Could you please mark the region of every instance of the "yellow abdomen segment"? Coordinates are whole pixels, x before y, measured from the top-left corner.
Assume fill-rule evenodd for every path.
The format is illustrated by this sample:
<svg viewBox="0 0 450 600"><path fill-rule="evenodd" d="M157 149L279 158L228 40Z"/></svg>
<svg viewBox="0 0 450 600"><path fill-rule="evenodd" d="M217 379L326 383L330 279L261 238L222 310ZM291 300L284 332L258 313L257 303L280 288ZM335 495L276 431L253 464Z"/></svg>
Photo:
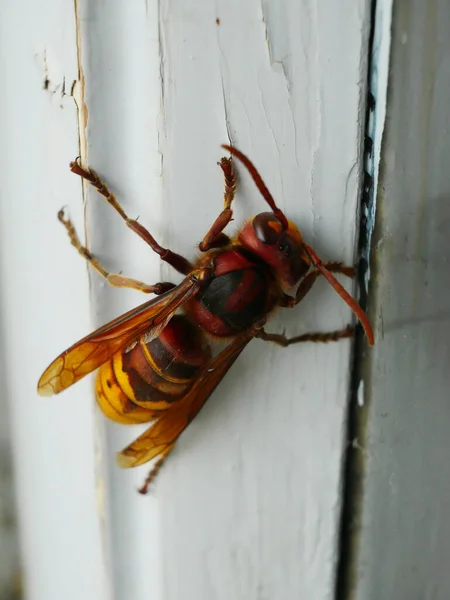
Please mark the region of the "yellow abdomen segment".
<svg viewBox="0 0 450 600"><path fill-rule="evenodd" d="M113 358L99 369L96 381L96 395L98 404L105 416L114 421L125 424L135 424L148 422L154 419L154 411L139 407L128 398L114 375L113 366Z"/></svg>
<svg viewBox="0 0 450 600"><path fill-rule="evenodd" d="M99 370L96 383L96 392L98 403L105 416L117 422L129 424L148 422L158 417L165 410L182 398L190 388L211 357L211 351L200 330L190 323L184 315L175 315L157 338L147 341L144 336L132 348L116 354L105 364Z"/></svg>

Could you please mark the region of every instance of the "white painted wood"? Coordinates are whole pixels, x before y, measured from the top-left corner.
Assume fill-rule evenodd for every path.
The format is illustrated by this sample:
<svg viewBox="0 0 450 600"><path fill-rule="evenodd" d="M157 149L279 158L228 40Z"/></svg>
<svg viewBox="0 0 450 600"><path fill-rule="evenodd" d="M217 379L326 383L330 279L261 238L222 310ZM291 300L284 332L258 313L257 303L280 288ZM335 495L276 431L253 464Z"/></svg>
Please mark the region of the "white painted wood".
<svg viewBox="0 0 450 600"><path fill-rule="evenodd" d="M361 528L358 533L359 555L355 565L354 599L445 600L449 597L450 579L448 565L450 522L449 365L450 242L448 229L450 221L450 179L448 165L450 146L450 59L450 5L443 0L428 3L398 0L394 2L387 118L382 151L373 250L371 300L374 324L379 332L377 345L364 365L366 379L364 412L368 422L360 432L359 443L365 468Z"/></svg>
<svg viewBox="0 0 450 600"><path fill-rule="evenodd" d="M108 597L96 499L92 429L92 396L89 381L83 382L61 397L52 399L37 397L36 386L39 375L56 355L90 328L86 269L67 242L66 235L56 218L57 211L66 203L77 225L82 228L81 184L69 173L68 163L79 152L75 105L69 95L72 82L77 79L74 6L63 0L44 0L40 2L2 2L0 23L2 91L0 95L0 160L2 167L0 194L1 352L4 377L2 394L10 405L23 574L22 582L27 600L79 600L83 598L102 599Z"/></svg>
<svg viewBox="0 0 450 600"><path fill-rule="evenodd" d="M66 167L78 150L73 100L43 90L42 54L46 48L51 92L65 75L66 91L77 76L77 59L82 67L87 91L78 86L78 103L87 102L80 123L82 157L106 179L132 217L138 215L160 242L193 257L196 245L222 207L222 178L216 163L222 155L220 144L230 140L253 159L279 203L323 258L353 262L365 90L369 9L367 0L335 2L220 1L100 2L77 1L74 8L48 0L26 27L12 3L5 4L11 27L3 35L19 63L6 65L8 86L4 96L2 158L7 178L2 183L2 278L9 283L4 293L5 342L14 349L8 354L25 567L30 598L103 598L109 594L102 560L109 562L114 599L202 599L330 598L333 594L340 498L340 478L349 373L350 343L283 350L254 340L181 440L158 479L151 497L141 497L134 491L148 469L123 472L114 466L114 453L137 435L138 429L101 423L97 488L101 518L96 517L92 451L91 386L81 382L59 399L34 399L34 384L49 359L89 330L85 266L69 244L54 215L64 202L81 231L80 184ZM88 242L107 267L152 282L170 274L92 190L86 191ZM322 281L296 311L279 313L268 329L293 334L314 329L335 329L350 321L349 310ZM94 274L90 277L96 326L146 299L137 293L110 289ZM234 224L267 208L241 168ZM102 554L98 529L106 525L106 551ZM19 376L19 366L30 354L40 358L26 363ZM22 231L5 225L23 221Z"/></svg>
<svg viewBox="0 0 450 600"><path fill-rule="evenodd" d="M88 162L104 176L132 216L139 216L161 243L190 256L222 205L222 178L216 163L222 155L219 144L230 140L253 158L283 210L300 225L308 241L326 258L353 261L366 72L365 55L369 14L366 0L339 3L291 2L202 2L170 1L133 3L118 0L108 3L79 3L88 118ZM112 553L117 598L213 599L293 598L322 599L332 596L340 499L340 476L348 383L350 342L327 347L298 347L286 351L254 341L181 440L158 479L151 498L137 497L133 487L147 471L119 472L113 465L113 453L136 435L136 428L106 426L111 468L109 476ZM161 278L158 262L96 195L89 192L89 226L93 250L111 267L150 282ZM278 315L269 329L291 333L340 327L350 319L349 311L322 282L298 310ZM99 324L144 299L136 293L110 289L93 277L96 317ZM266 207L241 168L234 224ZM163 279L178 277L163 266Z"/></svg>

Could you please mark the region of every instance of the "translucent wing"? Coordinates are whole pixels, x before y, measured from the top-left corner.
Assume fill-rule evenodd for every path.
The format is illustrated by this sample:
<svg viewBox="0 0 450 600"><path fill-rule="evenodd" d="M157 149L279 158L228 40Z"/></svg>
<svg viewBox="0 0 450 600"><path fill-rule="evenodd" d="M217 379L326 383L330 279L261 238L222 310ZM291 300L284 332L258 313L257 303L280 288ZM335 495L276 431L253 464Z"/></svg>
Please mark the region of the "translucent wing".
<svg viewBox="0 0 450 600"><path fill-rule="evenodd" d="M198 291L200 285L193 273L179 285L162 295L147 302L128 312L100 328L75 344L55 359L45 371L38 382L38 393L43 396L48 396L59 393L79 380L103 364L121 349L131 344L145 333L150 339L156 337L166 325L176 310L181 306Z"/></svg>
<svg viewBox="0 0 450 600"><path fill-rule="evenodd" d="M236 339L216 357L199 377L184 398L180 400L169 409L165 411L157 421L139 437L117 455L117 462L119 466L124 468L138 466L160 455L166 454L184 430L195 417L249 341L254 337L254 331Z"/></svg>

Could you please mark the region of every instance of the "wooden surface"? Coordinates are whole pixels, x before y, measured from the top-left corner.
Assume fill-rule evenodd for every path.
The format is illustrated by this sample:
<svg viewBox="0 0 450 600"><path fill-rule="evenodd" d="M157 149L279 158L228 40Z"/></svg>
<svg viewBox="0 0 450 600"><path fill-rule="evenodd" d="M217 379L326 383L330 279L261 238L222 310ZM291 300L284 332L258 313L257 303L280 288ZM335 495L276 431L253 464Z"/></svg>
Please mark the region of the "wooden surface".
<svg viewBox="0 0 450 600"><path fill-rule="evenodd" d="M22 586L27 600L72 600L105 598L106 583L96 502L92 433L93 419L91 386L87 380L58 399L40 398L36 392L37 381L45 365L69 344L86 333L90 328L88 291L86 269L68 243L66 235L56 218L57 211L65 204L78 227L84 228L80 183L68 172L68 163L78 154L78 136L75 104L69 95L73 81L77 79L77 62L73 5L61 0L47 0L43 3L27 1L20 4L5 2L1 4L0 34L2 49L2 92L0 96L0 159L2 167L0 213L0 255L2 307L1 346L3 369L2 394L9 405L12 422L6 425L12 434L17 506L19 516L22 574L16 573L18 587ZM13 544L3 562L13 557Z"/></svg>
<svg viewBox="0 0 450 600"><path fill-rule="evenodd" d="M79 121L81 156L106 179L132 217L139 216L161 243L189 256L222 206L222 178L216 163L222 155L219 144L230 141L253 159L283 210L300 226L306 239L323 258L353 262L364 120L369 1L330 2L225 1L95 2L78 0L74 9L65 2L48 1L28 30L11 7L12 30L22 34L7 40L16 51L21 68L10 67L3 119L9 130L1 145L7 171L16 174L2 191L11 201L2 203L2 224L24 222L24 230L2 227L2 276L8 283L4 312L7 342L14 346L9 358L22 535L30 599L77 598L235 600L292 599L321 600L333 597L339 528L341 475L350 369L350 341L328 346L300 346L285 350L254 340L181 440L147 498L135 492L147 469L124 472L115 467L113 454L136 435L138 428L117 427L98 418L97 455L93 457L91 385L84 381L57 399L35 399L34 387L40 371L59 352L90 330L85 266L69 245L54 215L65 203L82 232L81 186L66 166L79 152L75 109L72 99L53 91L65 76L67 91L81 66L86 88L76 85L77 104L87 103ZM150 282L173 277L93 191L85 190L88 242L108 268ZM322 281L295 312L281 311L267 329L294 335L305 331L337 329L351 320L348 308ZM91 273L91 297L95 326L144 300L142 294L111 289ZM234 226L266 207L241 168ZM43 90L43 50L47 49L51 90ZM30 357L19 377L18 366L25 355Z"/></svg>
<svg viewBox="0 0 450 600"><path fill-rule="evenodd" d="M319 8L310 3L211 3L160 2L158 14L154 5L126 5L117 1L106 6L99 3L81 10L86 100L89 109L88 160L110 183L132 215L139 215L161 243L192 256L197 242L222 207L222 179L215 162L222 156L219 145L229 140L252 157L283 209L301 226L307 239L324 257L351 261L353 256L364 89L368 9L365 2ZM189 428L158 479L151 498L138 498L133 488L147 471L123 473L111 467L109 479L114 584L119 597L145 598L152 592L166 599L326 598L332 596L340 500L340 477L349 371L350 342L328 347L299 347L286 351L255 341L246 351L196 421ZM161 278L158 263L145 246L131 235L98 197L88 195L92 247L115 268L149 281ZM278 316L269 329L293 334L312 329L326 330L342 326L350 319L348 310L322 282L299 310ZM98 324L141 299L138 294L109 290L93 277ZM236 203L235 224L266 207L243 171ZM107 426L110 456L135 434L124 428ZM163 267L163 280L170 272Z"/></svg>
<svg viewBox="0 0 450 600"><path fill-rule="evenodd" d="M445 0L429 2L398 0L394 5L387 119L381 158L376 225L373 242L371 301L374 323L379 334L378 342L364 368L366 377L365 412L366 426L359 431L360 454L364 462L362 521L358 537L358 553L352 598L363 600L395 599L402 600L445 600L449 597L450 581L448 558L450 531L450 448L449 437L450 405L450 328L449 324L450 280L448 265L450 257L450 177L448 163L450 148L450 37L450 6Z"/></svg>

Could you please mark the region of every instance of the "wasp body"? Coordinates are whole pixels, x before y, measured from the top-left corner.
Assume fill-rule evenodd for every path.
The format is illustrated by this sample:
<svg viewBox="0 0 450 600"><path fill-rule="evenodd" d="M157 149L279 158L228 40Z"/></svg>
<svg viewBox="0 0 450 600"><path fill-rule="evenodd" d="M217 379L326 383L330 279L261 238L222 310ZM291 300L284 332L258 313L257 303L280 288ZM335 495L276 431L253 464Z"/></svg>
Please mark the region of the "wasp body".
<svg viewBox="0 0 450 600"><path fill-rule="evenodd" d="M220 163L225 179L224 208L199 245L201 254L193 265L180 255L161 247L141 224L127 216L114 196L93 170L81 167L77 161L71 164L72 171L89 181L137 234L165 261L186 277L179 285L167 282L149 285L121 275L108 273L88 249L81 245L71 222L60 212L59 217L76 249L111 285L136 289L158 296L102 327L61 354L46 370L39 381L38 390L43 396L58 393L97 368L96 395L100 407L106 416L120 423L152 422L149 428L118 455L119 465L126 467L137 466L154 458L158 459L140 491L144 493L182 432L196 415L249 341L255 337L284 346L303 341L328 342L352 336L352 328L326 333L309 333L292 338L265 332L264 323L277 307L289 308L298 304L309 291L318 276L324 276L352 309L361 322L369 341L373 345L373 333L366 315L331 273L340 273L351 278L353 269L336 262L323 263L302 237L296 225L289 221L278 207L251 161L235 148L224 146L245 165L271 210L259 214L247 221L231 240L223 231L232 218L231 205L236 191L236 175L231 158L223 158ZM226 342L225 348L214 357L210 344L212 338ZM287 293L296 287L295 296Z"/></svg>

